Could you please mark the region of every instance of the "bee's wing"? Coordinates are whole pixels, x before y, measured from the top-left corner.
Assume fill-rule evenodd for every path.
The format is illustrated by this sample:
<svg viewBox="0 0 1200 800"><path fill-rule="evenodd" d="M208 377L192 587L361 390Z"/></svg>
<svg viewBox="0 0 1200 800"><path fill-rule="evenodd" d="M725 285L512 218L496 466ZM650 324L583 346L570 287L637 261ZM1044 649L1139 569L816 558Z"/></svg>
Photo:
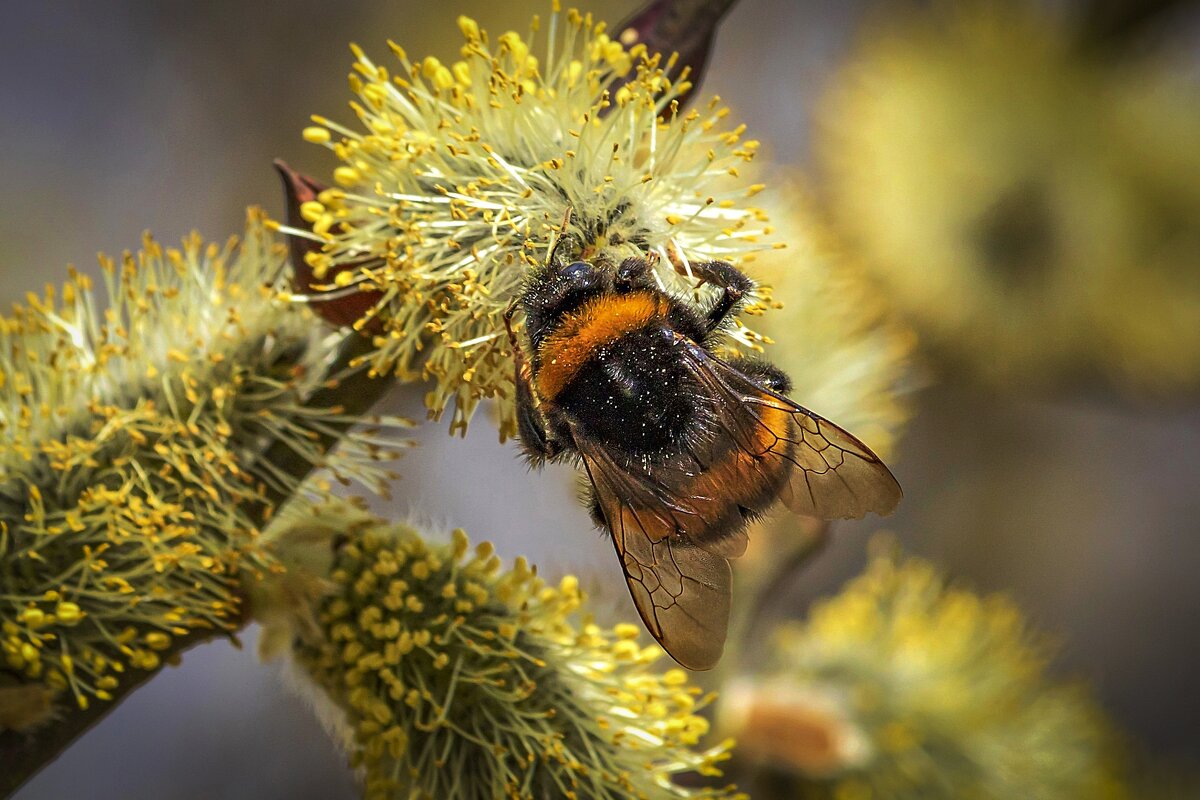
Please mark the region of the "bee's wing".
<svg viewBox="0 0 1200 800"><path fill-rule="evenodd" d="M696 544L685 534L687 521L696 519L687 499L673 497L651 472L620 467L606 450L582 436L576 440L587 472L611 534L632 598L647 629L673 658L688 669L703 670L714 667L723 652L731 604L731 571L728 558ZM744 550L745 537L740 534L740 550Z"/></svg>
<svg viewBox="0 0 1200 800"><path fill-rule="evenodd" d="M864 443L837 425L757 383L686 338L677 337L677 346L684 350L683 360L711 396L718 428L761 468L769 468L772 459L783 459L791 463L790 477L779 497L793 512L829 519L860 518L870 511L884 516L894 510L902 496L902 489L888 468Z"/></svg>
<svg viewBox="0 0 1200 800"><path fill-rule="evenodd" d="M763 387L684 337L677 338L681 358L698 380L713 421L714 435L671 463L652 465L617 460L603 445L582 435L574 437L625 573L632 598L648 630L674 659L690 669L710 669L723 653L731 601L731 559L741 556L748 540L740 522L735 496L713 478L732 451L737 470L726 475L749 484L768 486L784 466L790 469L779 496L792 511L827 518L858 518L870 511L886 515L902 497L900 487L885 465L862 442L834 424Z"/></svg>

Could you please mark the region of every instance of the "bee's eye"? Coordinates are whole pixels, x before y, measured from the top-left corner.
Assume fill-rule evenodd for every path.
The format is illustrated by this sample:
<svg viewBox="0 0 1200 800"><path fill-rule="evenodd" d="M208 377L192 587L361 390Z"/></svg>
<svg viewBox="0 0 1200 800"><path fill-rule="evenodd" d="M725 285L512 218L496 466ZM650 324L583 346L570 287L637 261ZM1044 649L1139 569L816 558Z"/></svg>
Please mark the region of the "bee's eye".
<svg viewBox="0 0 1200 800"><path fill-rule="evenodd" d="M563 281L571 283L580 283L585 282L594 274L595 270L591 264L583 261L576 261L563 268L560 273L560 277Z"/></svg>

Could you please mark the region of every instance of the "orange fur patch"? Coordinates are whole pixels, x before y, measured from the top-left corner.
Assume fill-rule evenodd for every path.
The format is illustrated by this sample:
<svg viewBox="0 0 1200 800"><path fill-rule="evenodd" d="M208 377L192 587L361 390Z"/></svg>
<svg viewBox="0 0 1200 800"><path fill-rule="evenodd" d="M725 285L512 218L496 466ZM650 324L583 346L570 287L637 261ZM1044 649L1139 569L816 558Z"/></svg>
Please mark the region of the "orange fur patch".
<svg viewBox="0 0 1200 800"><path fill-rule="evenodd" d="M537 379L539 393L542 399L552 401L594 355L598 349L614 342L626 334L642 329L654 320L664 317L668 311L668 304L665 298L650 292L636 292L622 295L603 295L584 304L580 309L565 316L556 329L544 339L539 349L540 363Z"/></svg>

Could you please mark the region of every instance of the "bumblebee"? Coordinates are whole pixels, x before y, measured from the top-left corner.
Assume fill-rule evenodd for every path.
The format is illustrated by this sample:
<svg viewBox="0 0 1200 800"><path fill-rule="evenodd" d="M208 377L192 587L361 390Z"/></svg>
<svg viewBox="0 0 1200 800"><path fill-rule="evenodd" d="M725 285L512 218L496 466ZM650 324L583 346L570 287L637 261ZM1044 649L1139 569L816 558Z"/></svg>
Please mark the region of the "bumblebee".
<svg viewBox="0 0 1200 800"><path fill-rule="evenodd" d="M716 358L714 348L754 283L730 264L717 261L690 265L691 274L721 291L706 309L662 290L653 276L651 259L630 256L617 263L601 253L589 260L562 259L556 243L546 263L532 272L519 298L506 310L505 321L516 362L516 400L520 441L533 465L569 458L581 463L590 484L585 495L595 522L610 533L633 600L647 629L675 661L695 671L713 668L723 652L731 602L731 562L747 549L747 525L779 500L796 513L826 518L854 518L891 512L902 496L900 486L883 462L855 436L788 399L790 380L776 367L754 358ZM529 356L514 331L512 319L518 309L524 312Z"/></svg>

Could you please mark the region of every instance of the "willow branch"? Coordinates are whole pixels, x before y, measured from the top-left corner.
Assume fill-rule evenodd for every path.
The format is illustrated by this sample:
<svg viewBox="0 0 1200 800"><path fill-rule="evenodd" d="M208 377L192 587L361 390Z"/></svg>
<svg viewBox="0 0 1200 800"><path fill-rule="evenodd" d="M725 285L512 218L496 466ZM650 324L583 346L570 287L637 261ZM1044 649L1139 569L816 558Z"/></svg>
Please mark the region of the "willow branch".
<svg viewBox="0 0 1200 800"><path fill-rule="evenodd" d="M0 797L9 797L53 760L84 733L101 721L126 697L161 671L161 666L154 670L126 674L121 683L111 691L112 701L92 703L87 710L73 710L44 726L29 732L0 731ZM392 378L372 378L358 362L372 347L365 337L353 333L347 336L326 373L332 381L306 400L307 408L336 410L339 416L349 420L371 408L393 384ZM284 443L277 441L269 445L259 457L259 463L271 463L273 474L292 479L288 484L295 487L320 464L314 463ZM244 615L233 622L230 629L198 629L174 640L170 649L161 653L163 664L176 663L184 651L200 643L232 635L247 623ZM260 501L250 512L251 518L260 528L290 495L276 480L266 488ZM318 439L321 452L328 452L354 423L339 421L325 426Z"/></svg>

